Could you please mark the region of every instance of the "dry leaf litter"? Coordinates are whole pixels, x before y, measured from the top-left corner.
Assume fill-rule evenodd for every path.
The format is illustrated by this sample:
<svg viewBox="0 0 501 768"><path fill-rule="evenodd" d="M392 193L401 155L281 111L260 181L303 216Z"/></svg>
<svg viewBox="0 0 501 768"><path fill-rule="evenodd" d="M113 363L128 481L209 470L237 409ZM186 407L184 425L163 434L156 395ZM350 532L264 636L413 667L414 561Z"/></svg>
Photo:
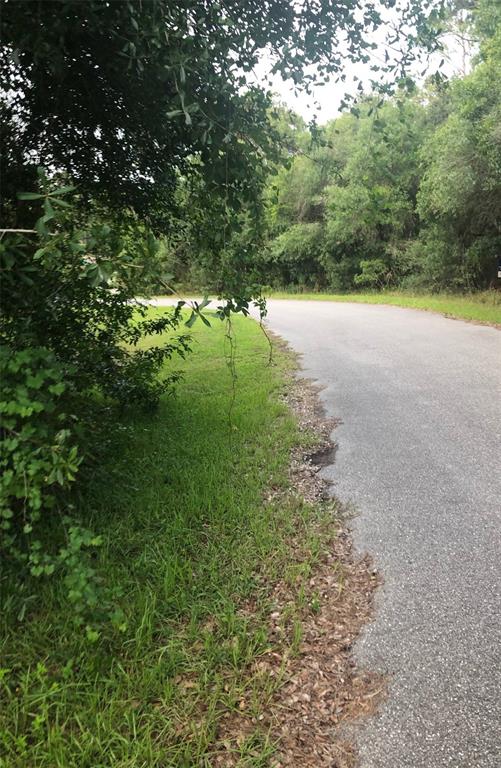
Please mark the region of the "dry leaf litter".
<svg viewBox="0 0 501 768"><path fill-rule="evenodd" d="M222 768L241 766L268 765L272 768L352 768L357 764L355 748L343 733L345 725L356 718L373 713L384 692L384 680L374 674L357 668L352 653L352 646L364 625L371 619L374 592L380 580L367 556L357 557L353 551L345 516L339 505L330 498L328 483L319 475L320 465L332 462L335 448L330 437L335 422L326 419L318 397L318 388L304 379L293 376L283 398L298 418L302 430L313 432L319 440L314 453L309 455L298 449L291 458L289 493L300 497L310 504L330 504L332 511L328 528L318 532L324 544L314 567L307 579L291 583L287 578L273 586L270 603L273 607L269 619L270 650L254 663L250 675L255 678L280 680L258 715L255 707L243 697L235 711L227 712L222 720L210 764ZM249 742L258 730L276 747L268 763L259 760L260 749L256 746L257 763L252 760L252 747L242 761L242 744ZM303 529L291 543L291 559L299 564L305 561ZM297 603L298 588L304 589L300 619L300 636L294 640L298 627L289 608ZM241 609L250 615L253 607L250 603ZM271 495L284 492L274 490Z"/></svg>

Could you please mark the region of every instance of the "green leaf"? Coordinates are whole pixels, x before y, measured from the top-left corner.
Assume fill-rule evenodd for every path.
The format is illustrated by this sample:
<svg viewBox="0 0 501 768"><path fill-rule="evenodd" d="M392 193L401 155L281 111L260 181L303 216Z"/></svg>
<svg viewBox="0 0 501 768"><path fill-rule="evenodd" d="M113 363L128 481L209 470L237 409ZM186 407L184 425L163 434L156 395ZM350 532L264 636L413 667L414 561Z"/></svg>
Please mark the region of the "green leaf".
<svg viewBox="0 0 501 768"><path fill-rule="evenodd" d="M45 217L40 217L35 224L35 230L41 235L46 235L48 231L46 226L45 225Z"/></svg>
<svg viewBox="0 0 501 768"><path fill-rule="evenodd" d="M21 192L16 194L19 200L35 200L44 199L45 196L43 194L30 192Z"/></svg>
<svg viewBox="0 0 501 768"><path fill-rule="evenodd" d="M54 218L55 214L54 210L50 201L49 198L46 198L44 204L44 209L45 213L43 218L44 218L45 223L53 218Z"/></svg>
<svg viewBox="0 0 501 768"><path fill-rule="evenodd" d="M65 208L71 208L72 206L67 201L61 200L57 198L52 198L51 196L51 201L54 205Z"/></svg>
<svg viewBox="0 0 501 768"><path fill-rule="evenodd" d="M50 196L52 197L66 194L75 190L77 186L71 185L67 185L59 187L58 188L50 192Z"/></svg>

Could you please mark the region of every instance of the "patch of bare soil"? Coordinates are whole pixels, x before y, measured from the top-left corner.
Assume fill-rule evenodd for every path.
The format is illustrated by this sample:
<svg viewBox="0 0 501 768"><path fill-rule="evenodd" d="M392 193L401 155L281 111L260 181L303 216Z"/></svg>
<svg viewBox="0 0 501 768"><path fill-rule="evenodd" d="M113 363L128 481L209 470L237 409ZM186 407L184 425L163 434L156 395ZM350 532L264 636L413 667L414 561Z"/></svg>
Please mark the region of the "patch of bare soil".
<svg viewBox="0 0 501 768"><path fill-rule="evenodd" d="M357 667L352 654L352 647L364 624L370 620L373 608L373 596L379 580L368 557L358 558L353 551L349 532L339 504L330 498L328 484L318 473L326 458L331 459L335 450L330 438L334 423L326 419L318 397L318 389L304 379L294 377L284 398L299 420L302 429L314 432L319 441L312 454L297 449L291 459L289 494L313 504L323 505L331 514L321 515L315 533L320 546L312 568L295 579L285 578L274 586L271 598L272 609L269 620L270 650L255 663L250 673L255 678L279 680L260 715L247 714L248 704L243 698L238 712L228 713L218 735L219 747L211 764L227 768L238 765L270 765L274 768L352 768L357 764L354 746L343 735L343 726L353 719L373 712L384 691L384 680ZM276 748L270 763L242 761L241 745L257 731L266 734ZM305 553L304 529L300 528L291 543L291 561L299 565L311 560L311 551ZM253 611L251 604L244 610Z"/></svg>

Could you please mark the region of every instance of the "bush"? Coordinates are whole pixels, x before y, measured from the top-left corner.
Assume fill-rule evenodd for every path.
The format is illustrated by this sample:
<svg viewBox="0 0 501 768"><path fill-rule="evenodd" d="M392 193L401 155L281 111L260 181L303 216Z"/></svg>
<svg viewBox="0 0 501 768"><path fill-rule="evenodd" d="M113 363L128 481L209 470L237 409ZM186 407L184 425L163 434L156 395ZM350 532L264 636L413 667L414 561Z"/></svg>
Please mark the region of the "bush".
<svg viewBox="0 0 501 768"><path fill-rule="evenodd" d="M268 253L262 259L268 263L266 271L267 277L271 271L278 285L312 285L321 283L325 280L324 273L321 263L321 256L323 244L323 229L320 223L300 223L292 226L273 240L270 244Z"/></svg>
<svg viewBox="0 0 501 768"><path fill-rule="evenodd" d="M354 283L358 286L375 289L385 287L389 281L390 273L387 264L381 259L372 259L370 260L362 260L360 263L361 272L355 276Z"/></svg>
<svg viewBox="0 0 501 768"><path fill-rule="evenodd" d="M0 518L2 555L10 560L15 569L28 572L31 576L39 578L57 573L63 577L67 596L72 605L75 622L83 624L91 610L94 617L98 601L106 603L89 555L100 543L99 539L72 517L72 507L65 493L75 481L82 460L75 428L77 417L65 411L64 404L71 386L63 368L48 348L28 348L16 351L0 345L0 365L2 372L2 386L0 400L0 426L1 442L0 465ZM103 611L115 617L119 616L114 608ZM92 638L92 628L88 623L87 631Z"/></svg>
<svg viewBox="0 0 501 768"><path fill-rule="evenodd" d="M82 463L97 419L105 404L154 408L161 394L173 388L179 374L158 377L165 361L176 354L183 356L189 350L189 335L174 335L182 321L181 304L152 320L146 317L147 308L134 301L135 292L145 282L148 271L156 269L157 242L154 237L127 215L120 221L104 221L96 212L85 216L65 200L72 189L66 185L56 186L41 172L41 193L22 193L21 198L32 204L42 203L43 214L36 223L34 235L7 234L0 244L0 264L3 276L0 324L0 364L3 376L0 403L1 470L0 493L1 551L18 575L49 576L57 571L63 573L68 597L74 606L76 619L83 622L87 611L95 616L97 605L114 615L99 585L89 554L100 542L75 515L69 494ZM158 336L168 329L172 334L160 344L139 345L145 338Z"/></svg>
<svg viewBox="0 0 501 768"><path fill-rule="evenodd" d="M21 532L30 538L43 512L54 510L56 489L68 488L74 480L81 460L73 431L75 416L65 413L59 404L68 388L62 367L48 348L28 348L18 351L0 346L0 365L2 372L2 385L0 405L0 426L2 442L0 460L1 475L0 484L0 511L3 538L8 550L22 559L28 558L18 544ZM44 562L31 551L31 573L36 576L52 573L54 566L49 560Z"/></svg>
<svg viewBox="0 0 501 768"><path fill-rule="evenodd" d="M417 240L409 244L405 255L406 267L403 273L402 287L413 289L438 291L443 290L470 291L485 288L495 282L497 259L501 244L501 238L492 236L479 236L468 248L442 225L435 225L423 230Z"/></svg>

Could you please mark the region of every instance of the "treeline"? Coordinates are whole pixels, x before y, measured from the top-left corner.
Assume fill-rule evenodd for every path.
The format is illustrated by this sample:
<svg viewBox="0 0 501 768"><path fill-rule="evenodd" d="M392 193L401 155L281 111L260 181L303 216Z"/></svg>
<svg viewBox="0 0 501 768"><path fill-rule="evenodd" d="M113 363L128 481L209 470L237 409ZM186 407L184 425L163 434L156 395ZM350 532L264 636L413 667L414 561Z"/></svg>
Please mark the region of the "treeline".
<svg viewBox="0 0 501 768"><path fill-rule="evenodd" d="M327 124L320 137L323 146L314 147L311 135L298 120L294 126L300 152L269 186L270 204L268 226L269 239L261 254L260 267L264 281L276 286L302 286L343 290L400 286L415 289L444 289L473 290L492 286L497 274L497 260L501 249L501 26L491 17L491 23L482 27L483 41L472 73L449 83L431 82L409 95L397 96L382 104L375 97L362 100L354 111Z"/></svg>
<svg viewBox="0 0 501 768"><path fill-rule="evenodd" d="M277 288L348 290L399 287L408 289L473 291L497 284L497 262L501 248L501 6L490 1L478 3L464 33L480 42L471 74L448 81L433 77L420 89L407 82L393 97L383 100L378 96L363 96L350 111L321 128L309 129L301 118L281 108L274 111L273 124L280 137L282 150L281 163L271 166L263 199L263 217L258 235L249 226L246 216L240 216L238 231L226 249L226 268L253 281ZM186 238L183 250L171 249L169 264L180 280L192 286L216 289L221 275L199 246L190 249Z"/></svg>

